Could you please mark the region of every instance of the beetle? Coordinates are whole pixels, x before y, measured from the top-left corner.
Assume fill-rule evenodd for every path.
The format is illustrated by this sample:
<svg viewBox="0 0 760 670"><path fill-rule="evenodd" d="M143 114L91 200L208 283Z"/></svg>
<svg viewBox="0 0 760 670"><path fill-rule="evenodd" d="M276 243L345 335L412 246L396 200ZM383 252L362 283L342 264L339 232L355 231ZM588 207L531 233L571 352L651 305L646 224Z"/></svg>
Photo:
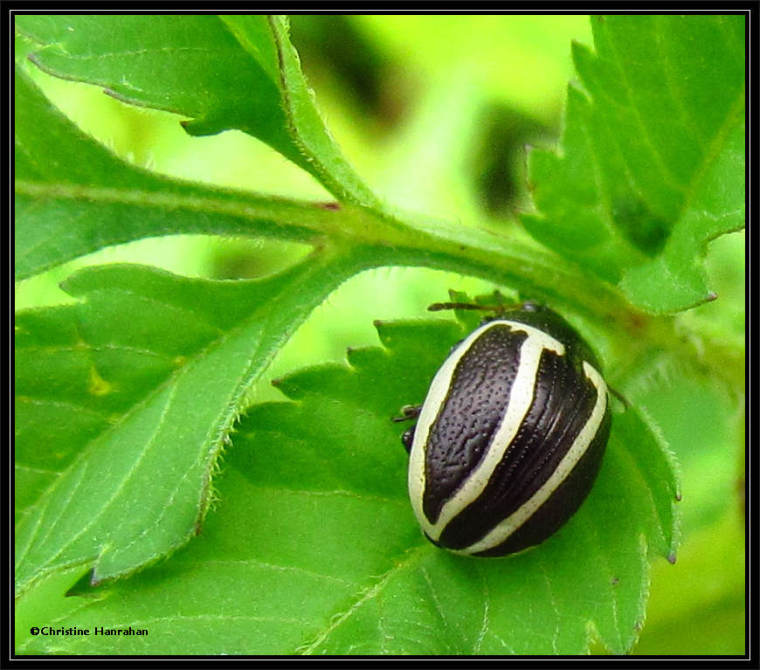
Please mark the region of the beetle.
<svg viewBox="0 0 760 670"><path fill-rule="evenodd" d="M457 553L479 556L501 556L516 553L541 543L561 527L575 513L589 493L597 476L608 439L611 421L607 387L595 354L566 320L546 306L529 301L512 307L487 307L466 303L437 303L428 309L486 309L495 313L454 347L435 375L422 405L403 407L397 421L417 418L416 424L401 437L409 453L408 488L413 511L426 537L434 544Z"/></svg>

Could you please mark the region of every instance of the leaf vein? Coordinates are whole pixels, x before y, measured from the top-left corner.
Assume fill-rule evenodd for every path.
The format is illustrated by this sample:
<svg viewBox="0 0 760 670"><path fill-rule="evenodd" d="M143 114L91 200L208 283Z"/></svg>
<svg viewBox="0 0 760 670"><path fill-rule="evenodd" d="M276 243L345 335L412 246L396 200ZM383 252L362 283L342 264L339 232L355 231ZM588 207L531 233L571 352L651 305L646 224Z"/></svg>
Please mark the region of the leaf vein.
<svg viewBox="0 0 760 670"><path fill-rule="evenodd" d="M307 655L313 653L330 635L336 629L366 602L376 597L396 574L412 565L423 553L427 553L427 546L412 551L402 560L397 563L383 575L371 586L358 592L355 599L346 610L333 616L327 626L318 634L312 642L298 649L296 653Z"/></svg>
<svg viewBox="0 0 760 670"><path fill-rule="evenodd" d="M166 417L176 390L176 385L169 389L168 395L160 416L152 435L138 455L138 456L132 467L127 471L109 498L101 507L79 531L61 545L58 552L48 559L43 565L48 565L58 557L64 550L70 546L99 520L114 502L118 495L132 478L137 470L138 466L154 443L154 441ZM83 470L84 471L89 463L85 459Z"/></svg>
<svg viewBox="0 0 760 670"><path fill-rule="evenodd" d="M355 586L355 583L338 577L314 571L298 566L281 565L273 564L253 558L245 559L215 559L194 561L188 564L201 566L214 565L235 565L260 567L278 572L293 572L320 579L332 581L347 586Z"/></svg>

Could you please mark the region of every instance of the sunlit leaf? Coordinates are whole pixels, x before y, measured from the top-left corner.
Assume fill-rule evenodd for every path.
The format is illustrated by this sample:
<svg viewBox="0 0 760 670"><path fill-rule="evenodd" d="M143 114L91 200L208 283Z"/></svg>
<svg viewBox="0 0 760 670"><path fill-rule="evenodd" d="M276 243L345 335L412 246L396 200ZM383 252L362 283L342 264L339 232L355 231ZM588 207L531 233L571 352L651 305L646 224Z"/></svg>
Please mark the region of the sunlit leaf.
<svg viewBox="0 0 760 670"><path fill-rule="evenodd" d="M340 198L371 205L375 198L346 162L319 116L300 68L297 55L289 41L287 18L278 16L190 14L180 16L151 14L47 15L17 15L16 28L40 47L29 57L44 70L59 77L96 84L123 101L190 117L182 124L191 135L208 135L235 128L258 137L321 181Z"/></svg>
<svg viewBox="0 0 760 670"><path fill-rule="evenodd" d="M65 290L82 301L73 305L21 312L16 316L16 459L20 488L16 549L16 589L19 594L45 574L74 565L91 565L94 582L128 573L172 551L198 532L211 500L211 476L249 384L263 370L278 347L337 273L316 257L271 279L242 282L215 282L182 278L139 266L105 266L81 271L65 282ZM276 314L268 307L272 300L279 304Z"/></svg>
<svg viewBox="0 0 760 670"><path fill-rule="evenodd" d="M149 627L150 637L125 641L122 653L483 654L585 653L592 629L610 649L620 654L631 647L644 618L649 555L672 553L675 485L666 452L633 410L614 416L614 430L603 470L590 497L570 523L538 548L503 560L452 556L423 539L408 503L406 491L406 455L399 441L399 427L390 421L402 403L419 401L438 362L463 332L452 322L380 324L379 331L385 347L353 350L349 355L350 366L326 365L294 373L277 383L292 401L255 406L240 423L219 484L220 510L211 516L202 536L168 565L149 570L106 592L104 599L83 602L75 617L79 625ZM68 648L77 653L102 653L104 643L94 638L78 638ZM56 642L29 638L24 651L52 651ZM178 640L171 632L181 621L193 634Z"/></svg>
<svg viewBox="0 0 760 670"><path fill-rule="evenodd" d="M539 214L526 217L524 222L533 236L559 253L594 270L599 277L621 285L630 301L654 313L688 308L711 298L701 265L706 241L744 226L744 16L652 15L597 17L593 18L595 53L577 43L574 50L575 64L585 91L570 86L561 156L541 150L531 153L531 178Z"/></svg>

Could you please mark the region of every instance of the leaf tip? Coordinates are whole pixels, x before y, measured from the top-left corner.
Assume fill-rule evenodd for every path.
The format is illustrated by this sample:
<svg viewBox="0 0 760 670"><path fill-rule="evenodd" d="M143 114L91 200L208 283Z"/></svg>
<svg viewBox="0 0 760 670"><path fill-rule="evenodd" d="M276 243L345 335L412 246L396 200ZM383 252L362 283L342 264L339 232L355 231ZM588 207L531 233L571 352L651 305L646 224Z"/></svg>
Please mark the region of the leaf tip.
<svg viewBox="0 0 760 670"><path fill-rule="evenodd" d="M676 555L675 551L671 551L666 558L668 562L673 566L676 562Z"/></svg>
<svg viewBox="0 0 760 670"><path fill-rule="evenodd" d="M179 122L182 127L188 135L195 137L212 135L217 134L224 129L217 120L206 117L199 117L197 118L183 120Z"/></svg>
<svg viewBox="0 0 760 670"><path fill-rule="evenodd" d="M94 591L102 581L95 577L95 569L90 569L83 575L64 593L64 597L92 597L95 595Z"/></svg>

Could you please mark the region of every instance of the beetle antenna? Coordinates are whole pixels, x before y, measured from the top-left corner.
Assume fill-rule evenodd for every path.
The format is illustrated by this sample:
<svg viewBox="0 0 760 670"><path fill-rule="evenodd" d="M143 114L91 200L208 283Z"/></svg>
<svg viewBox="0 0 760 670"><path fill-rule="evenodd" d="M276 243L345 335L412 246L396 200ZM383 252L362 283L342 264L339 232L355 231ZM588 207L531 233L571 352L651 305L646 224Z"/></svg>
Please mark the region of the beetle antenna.
<svg viewBox="0 0 760 670"><path fill-rule="evenodd" d="M629 409L631 405L624 395L623 395L615 389L609 386L608 387L609 391L623 404L625 410Z"/></svg>
<svg viewBox="0 0 760 670"><path fill-rule="evenodd" d="M434 303L427 307L428 311L439 311L453 309L473 310L492 311L498 310L503 307L491 305L481 305L473 303L444 302L442 303Z"/></svg>

